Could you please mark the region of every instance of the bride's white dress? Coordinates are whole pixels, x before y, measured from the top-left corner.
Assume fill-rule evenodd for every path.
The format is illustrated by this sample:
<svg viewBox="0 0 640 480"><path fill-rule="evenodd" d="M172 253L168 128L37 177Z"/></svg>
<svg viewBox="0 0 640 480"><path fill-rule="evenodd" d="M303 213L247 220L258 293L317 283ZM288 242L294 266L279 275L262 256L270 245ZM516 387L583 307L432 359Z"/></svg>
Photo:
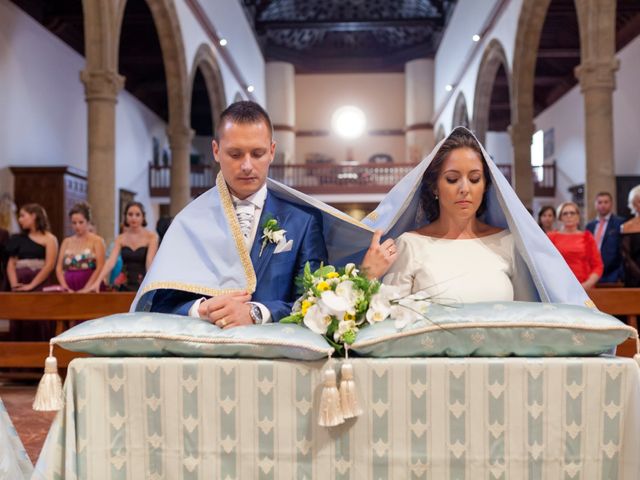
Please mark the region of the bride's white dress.
<svg viewBox="0 0 640 480"><path fill-rule="evenodd" d="M515 260L514 239L507 229L495 234L479 238L469 239L444 239L426 236L411 232L404 233L397 238L398 258L384 278L383 283L400 287L401 293L406 296L411 293L422 292L437 301L466 303L484 301L514 301Z"/></svg>

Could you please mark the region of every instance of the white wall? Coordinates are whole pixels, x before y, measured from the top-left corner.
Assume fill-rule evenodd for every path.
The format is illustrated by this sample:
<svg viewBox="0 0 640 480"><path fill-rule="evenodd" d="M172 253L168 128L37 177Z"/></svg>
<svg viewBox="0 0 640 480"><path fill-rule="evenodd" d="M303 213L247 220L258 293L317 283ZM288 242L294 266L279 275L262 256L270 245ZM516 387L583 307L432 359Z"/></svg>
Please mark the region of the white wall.
<svg viewBox="0 0 640 480"><path fill-rule="evenodd" d="M510 136L505 132L497 132L489 131L486 135L485 148L492 157L495 163L501 165L513 165L513 148Z"/></svg>
<svg viewBox="0 0 640 480"><path fill-rule="evenodd" d="M585 161L585 132L584 99L578 84L556 103L535 118L536 129L555 129L555 155L558 171L558 187L556 197L557 203L571 198L567 187L584 183L586 178ZM616 175L640 175L640 151L638 147L637 134L640 130L640 96L636 93L640 82L640 35L617 54L621 64L616 76L617 87L613 95L614 135L614 166Z"/></svg>
<svg viewBox="0 0 640 480"><path fill-rule="evenodd" d="M84 67L84 59L8 0L0 0L0 191L13 193L13 179L8 170L8 166L67 165L86 170L87 141L87 114L84 99L84 89L79 78L79 71Z"/></svg>
<svg viewBox="0 0 640 480"><path fill-rule="evenodd" d="M128 92L124 90L119 93L116 112L116 188L137 192L135 199L148 207L152 206L152 200L149 194L148 181L148 165L152 161L153 149L152 137L155 136L159 141L161 151L168 148L166 130L167 126L164 121ZM157 212L151 208L147 208L147 220L149 227L153 229L157 220Z"/></svg>
<svg viewBox="0 0 640 480"><path fill-rule="evenodd" d="M544 131L554 128L554 155L549 159L545 159L546 163L555 159L556 163L557 184L555 202L560 203L571 198L568 187L585 181L585 136L584 101L577 85L549 108L537 116L534 121L536 131L540 129Z"/></svg>
<svg viewBox="0 0 640 480"><path fill-rule="evenodd" d="M640 145L638 141L638 132L640 132L640 95L638 95L638 88L640 84L640 35L622 49L617 55L620 61L620 68L616 75L617 88L613 96L614 122L614 147L616 175L640 175Z"/></svg>
<svg viewBox="0 0 640 480"><path fill-rule="evenodd" d="M492 29L478 42L474 43L471 37L485 28L490 23L490 15L500 0L459 0L456 6L436 55L435 72L435 103L434 126L443 125L446 134L451 130L453 113L455 102L460 92L464 93L470 120L474 117L473 108L477 76L483 51L492 39L497 39L503 47L511 70L518 20L523 0L511 0L497 18ZM454 85L452 92L446 92L445 87L448 83ZM470 57L469 64L464 72L465 64Z"/></svg>
<svg viewBox="0 0 640 480"><path fill-rule="evenodd" d="M215 52L225 48L230 53L239 69L245 82L255 87L253 94L257 101L265 107L266 103L265 62L252 30L241 6L239 1L221 0L200 1L200 5L206 13L217 32L218 36L226 38L229 43L224 47L213 45ZM188 69L192 70L193 59L200 44L209 42L209 38L184 1L177 1L176 6L183 36ZM247 93L244 87L233 74L222 55L218 54L217 58L223 80L227 104L231 103L238 91L246 98Z"/></svg>
<svg viewBox="0 0 640 480"><path fill-rule="evenodd" d="M8 166L68 165L87 172L87 110L83 87L78 74L84 67L84 58L9 1L0 0L0 191L13 192L13 179L8 170ZM151 207L148 189L148 164L152 156L152 136L157 136L161 146L166 144L166 125L159 117L126 91L119 94L116 110L116 187L138 192L136 199ZM149 209L149 224L152 229L156 220L153 210Z"/></svg>
<svg viewBox="0 0 640 480"><path fill-rule="evenodd" d="M0 0L0 192L12 192L13 179L8 170L9 165L68 165L87 171L87 109L79 73L83 69L86 60L8 0ZM161 148L167 148L166 123L125 90L119 94L116 110L116 187L137 192L136 199L153 208L148 209L150 227L154 225L157 215L157 203L168 199L150 199L148 189L148 164L152 158L152 137L158 138ZM230 40L227 47L242 73L242 78L256 87L254 94L259 102L265 104L264 60L240 4L226 0L200 2L220 35ZM196 50L203 43L209 43L209 38L184 1L177 1L176 6L185 48L186 68L191 71ZM224 47L214 46L225 89L225 104L230 103L239 90L245 93L244 88L216 49Z"/></svg>
<svg viewBox="0 0 640 480"><path fill-rule="evenodd" d="M295 80L296 130L331 130L331 118L336 109L345 105L354 105L363 111L367 119L366 130L403 130L405 126L405 79L403 73L391 73L387 74L340 74L296 75ZM297 162L303 163L307 153L323 153L332 157L338 162L346 160L348 147L352 149L355 160L364 164L373 153L387 153L393 156L395 162L406 162L405 143L404 133L397 135L364 135L355 140L345 140L331 132L329 136L315 137L296 137L296 148Z"/></svg>

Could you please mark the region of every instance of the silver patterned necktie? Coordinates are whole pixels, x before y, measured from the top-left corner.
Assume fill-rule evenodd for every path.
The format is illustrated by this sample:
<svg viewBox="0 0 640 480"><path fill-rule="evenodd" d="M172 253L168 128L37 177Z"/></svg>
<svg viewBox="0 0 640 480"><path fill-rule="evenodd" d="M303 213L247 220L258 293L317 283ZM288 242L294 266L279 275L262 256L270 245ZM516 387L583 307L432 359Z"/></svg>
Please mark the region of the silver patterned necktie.
<svg viewBox="0 0 640 480"><path fill-rule="evenodd" d="M240 226L241 231L246 242L248 242L251 233L251 229L255 210L254 204L244 200L239 200L234 202L236 215Z"/></svg>

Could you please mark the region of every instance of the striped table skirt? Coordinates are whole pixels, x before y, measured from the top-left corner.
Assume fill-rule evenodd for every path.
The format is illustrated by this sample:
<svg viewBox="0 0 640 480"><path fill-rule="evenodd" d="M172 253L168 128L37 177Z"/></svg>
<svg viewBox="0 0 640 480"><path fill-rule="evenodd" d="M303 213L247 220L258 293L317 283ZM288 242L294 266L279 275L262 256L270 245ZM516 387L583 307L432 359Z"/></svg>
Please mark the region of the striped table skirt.
<svg viewBox="0 0 640 480"><path fill-rule="evenodd" d="M438 358L352 359L357 390L364 414L335 427L320 427L317 422L323 367L339 368L339 363L206 358L85 358L72 361L65 384L65 406L55 419L38 462L34 478L43 479L434 479L542 480L547 479L617 479L636 480L640 478L640 370L634 359L610 358Z"/></svg>

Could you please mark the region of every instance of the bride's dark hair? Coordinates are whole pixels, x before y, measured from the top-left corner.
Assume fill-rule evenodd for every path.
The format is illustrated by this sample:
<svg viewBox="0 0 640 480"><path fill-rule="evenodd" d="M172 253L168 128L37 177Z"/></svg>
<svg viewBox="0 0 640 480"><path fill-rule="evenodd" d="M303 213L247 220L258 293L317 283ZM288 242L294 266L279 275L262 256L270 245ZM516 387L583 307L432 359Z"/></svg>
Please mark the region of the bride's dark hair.
<svg viewBox="0 0 640 480"><path fill-rule="evenodd" d="M421 184L420 200L427 221L432 222L438 218L440 214L439 203L435 196L435 192L437 188L437 181L444 162L452 151L461 148L469 148L476 152L482 163L485 182L485 190L481 204L476 213L476 217L482 216L486 209L486 200L487 192L491 184L491 179L488 167L483 155L479 144L471 132L463 127L456 127L444 142L435 155L431 163L424 173Z"/></svg>

